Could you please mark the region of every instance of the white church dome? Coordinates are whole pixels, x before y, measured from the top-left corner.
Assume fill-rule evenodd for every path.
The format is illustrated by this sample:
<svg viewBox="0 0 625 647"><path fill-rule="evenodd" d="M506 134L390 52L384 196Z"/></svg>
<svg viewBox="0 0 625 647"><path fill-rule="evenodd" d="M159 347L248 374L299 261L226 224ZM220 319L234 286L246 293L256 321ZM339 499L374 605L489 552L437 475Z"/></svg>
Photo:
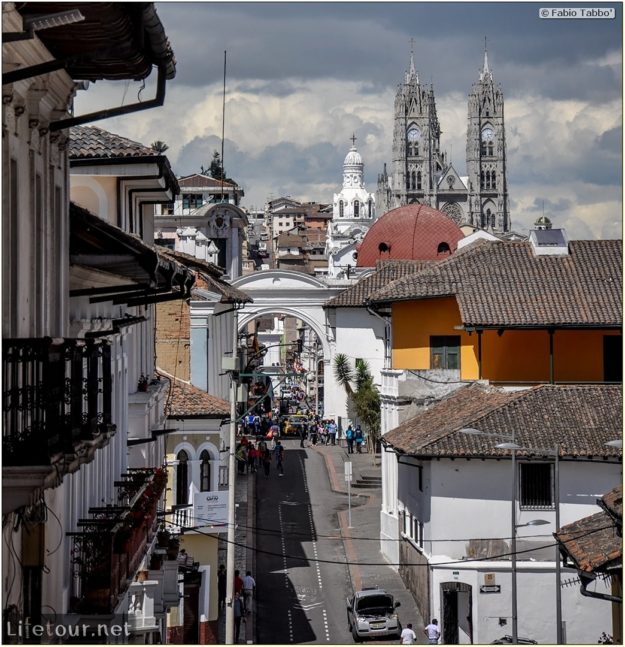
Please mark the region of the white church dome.
<svg viewBox="0 0 625 647"><path fill-rule="evenodd" d="M346 156L344 162L344 166L363 166L362 156L357 151L355 146L352 147Z"/></svg>

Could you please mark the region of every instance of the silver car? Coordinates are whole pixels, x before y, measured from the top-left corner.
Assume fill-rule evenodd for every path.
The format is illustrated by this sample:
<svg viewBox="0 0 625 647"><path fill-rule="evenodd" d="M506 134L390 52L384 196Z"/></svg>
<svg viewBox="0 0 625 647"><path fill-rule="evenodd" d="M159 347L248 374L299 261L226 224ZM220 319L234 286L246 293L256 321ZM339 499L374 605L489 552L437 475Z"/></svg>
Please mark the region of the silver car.
<svg viewBox="0 0 625 647"><path fill-rule="evenodd" d="M400 606L400 602L395 602L393 596L377 588L365 588L355 593L353 597L347 599L347 613L348 625L355 641L359 642L368 637L384 637L388 636L400 639L402 628L396 610Z"/></svg>

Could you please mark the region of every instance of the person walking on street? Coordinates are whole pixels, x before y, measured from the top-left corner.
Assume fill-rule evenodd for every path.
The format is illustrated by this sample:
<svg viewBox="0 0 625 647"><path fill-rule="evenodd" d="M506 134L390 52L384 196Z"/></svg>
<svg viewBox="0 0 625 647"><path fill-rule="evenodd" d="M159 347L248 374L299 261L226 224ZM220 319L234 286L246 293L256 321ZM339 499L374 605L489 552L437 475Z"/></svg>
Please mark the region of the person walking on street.
<svg viewBox="0 0 625 647"><path fill-rule="evenodd" d="M233 601L234 630L234 642L237 643L239 642L240 629L243 610L241 598L239 593L235 593Z"/></svg>
<svg viewBox="0 0 625 647"><path fill-rule="evenodd" d="M307 433L306 429L304 425L302 425L299 432L300 436L300 447L304 448L305 446L305 442L307 437Z"/></svg>
<svg viewBox="0 0 625 647"><path fill-rule="evenodd" d="M354 439L356 443L357 453L362 453L362 447L364 440L364 435L361 426L358 424L354 433Z"/></svg>
<svg viewBox="0 0 625 647"><path fill-rule="evenodd" d="M406 627L402 630L399 644L414 644L416 641L416 635L412 628L412 624L408 623Z"/></svg>
<svg viewBox="0 0 625 647"><path fill-rule="evenodd" d="M337 427L334 420L335 419L331 419L328 425L327 429L329 441L332 445L336 445Z"/></svg>
<svg viewBox="0 0 625 647"><path fill-rule="evenodd" d="M428 644L437 644L440 637L440 632L437 619L432 619L430 624L425 627L424 632L428 639Z"/></svg>
<svg viewBox="0 0 625 647"><path fill-rule="evenodd" d="M266 445L261 455L261 458L265 476L269 477L270 473L271 461L271 452Z"/></svg>
<svg viewBox="0 0 625 647"><path fill-rule="evenodd" d="M278 476L280 477L284 476L283 462L284 456L284 450L282 445L280 441L277 441L274 451L274 453L276 460L276 467L278 472Z"/></svg>
<svg viewBox="0 0 625 647"><path fill-rule="evenodd" d="M252 575L250 570L246 570L246 574L243 578L243 596L244 604L246 615L249 615L251 608L251 603L254 592L255 591L256 583Z"/></svg>
<svg viewBox="0 0 625 647"><path fill-rule="evenodd" d="M354 431L351 425L350 423L346 431L346 438L348 451L349 455L354 453L353 447L354 439Z"/></svg>
<svg viewBox="0 0 625 647"><path fill-rule="evenodd" d="M310 431L309 431L311 439L312 445L316 445L317 443L317 428L315 424L311 422L308 426Z"/></svg>
<svg viewBox="0 0 625 647"><path fill-rule="evenodd" d="M222 563L219 567L217 575L218 581L218 608L221 609L225 606L227 586L227 576L225 567Z"/></svg>

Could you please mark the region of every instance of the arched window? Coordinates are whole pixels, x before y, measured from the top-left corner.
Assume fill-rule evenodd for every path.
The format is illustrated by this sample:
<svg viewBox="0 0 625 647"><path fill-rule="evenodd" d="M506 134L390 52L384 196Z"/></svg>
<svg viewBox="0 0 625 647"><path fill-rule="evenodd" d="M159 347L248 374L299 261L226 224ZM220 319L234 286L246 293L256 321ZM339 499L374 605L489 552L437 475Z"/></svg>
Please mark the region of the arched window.
<svg viewBox="0 0 625 647"><path fill-rule="evenodd" d="M359 208L360 204L358 200L355 200L354 203L354 218L359 218Z"/></svg>
<svg viewBox="0 0 625 647"><path fill-rule="evenodd" d="M369 198L368 203L368 218L371 218L372 216L372 200L373 199Z"/></svg>
<svg viewBox="0 0 625 647"><path fill-rule="evenodd" d="M422 176L421 171L418 171L417 173L416 184L416 188L417 190L421 190L422 188Z"/></svg>
<svg viewBox="0 0 625 647"><path fill-rule="evenodd" d="M344 215L344 204L343 200L340 200L339 203L339 217L341 217L341 219Z"/></svg>
<svg viewBox="0 0 625 647"><path fill-rule="evenodd" d="M416 171L412 171L411 174L411 189L414 190L416 189Z"/></svg>
<svg viewBox="0 0 625 647"><path fill-rule="evenodd" d="M484 171L481 171L480 176L480 188L483 189L485 188L485 175Z"/></svg>
<svg viewBox="0 0 625 647"><path fill-rule="evenodd" d="M438 246L437 251L438 254L449 254L451 250L450 249L449 244L445 242L441 242Z"/></svg>
<svg viewBox="0 0 625 647"><path fill-rule="evenodd" d="M493 153L494 149L493 142L491 141L489 141L487 145L487 155L489 156L493 156L494 152Z"/></svg>
<svg viewBox="0 0 625 647"><path fill-rule="evenodd" d="M494 171L492 171L491 176L491 187L492 189L496 189L496 172Z"/></svg>
<svg viewBox="0 0 625 647"><path fill-rule="evenodd" d="M492 214L491 209L487 209L486 214L486 226L493 226L494 223L494 219L492 219ZM493 224L490 223L492 222Z"/></svg>
<svg viewBox="0 0 625 647"><path fill-rule="evenodd" d="M211 487L210 488L211 478L210 480L211 473L210 460L210 456L207 450L203 450L200 455L200 491L210 491Z"/></svg>
<svg viewBox="0 0 625 647"><path fill-rule="evenodd" d="M182 450L177 455L178 463L176 473L176 504L188 504L188 455L186 451Z"/></svg>
<svg viewBox="0 0 625 647"><path fill-rule="evenodd" d="M491 213L490 216L490 226L493 228L495 228L496 222L496 217L494 213Z"/></svg>

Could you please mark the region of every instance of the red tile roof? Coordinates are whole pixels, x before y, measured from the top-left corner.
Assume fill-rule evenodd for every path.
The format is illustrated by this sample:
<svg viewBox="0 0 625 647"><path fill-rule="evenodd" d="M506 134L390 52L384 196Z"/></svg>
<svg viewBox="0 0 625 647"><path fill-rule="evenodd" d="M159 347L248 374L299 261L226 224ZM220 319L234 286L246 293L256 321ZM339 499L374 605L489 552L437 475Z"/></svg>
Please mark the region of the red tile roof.
<svg viewBox="0 0 625 647"><path fill-rule="evenodd" d="M189 383L172 376L159 369L160 373L170 380L170 391L166 400L165 413L170 418L221 418L230 415L230 403L203 390L196 387Z"/></svg>
<svg viewBox="0 0 625 647"><path fill-rule="evenodd" d="M70 138L69 155L70 159L111 159L129 157L161 157L155 150L142 144L94 126L75 126L70 129Z"/></svg>
<svg viewBox="0 0 625 647"><path fill-rule="evenodd" d="M504 391L475 383L460 388L384 435L383 441L401 452L422 457L457 457L510 456L510 450L494 448L498 441L483 435L470 435L459 431L464 428L474 428L492 435L514 434L516 443L523 447L552 448L558 443L562 456L579 458L596 456L617 458L622 457L622 450L604 445L622 432L623 424L622 390L620 385L542 385L519 391ZM530 455L529 451L517 450L517 456Z"/></svg>
<svg viewBox="0 0 625 647"><path fill-rule="evenodd" d="M455 296L464 326L520 327L569 326L621 327L622 323L622 240L581 240L569 242L569 256L535 256L530 242L523 241L479 242L459 251L451 257L424 270L394 282L371 296L371 302L376 303L423 299L444 296Z"/></svg>

